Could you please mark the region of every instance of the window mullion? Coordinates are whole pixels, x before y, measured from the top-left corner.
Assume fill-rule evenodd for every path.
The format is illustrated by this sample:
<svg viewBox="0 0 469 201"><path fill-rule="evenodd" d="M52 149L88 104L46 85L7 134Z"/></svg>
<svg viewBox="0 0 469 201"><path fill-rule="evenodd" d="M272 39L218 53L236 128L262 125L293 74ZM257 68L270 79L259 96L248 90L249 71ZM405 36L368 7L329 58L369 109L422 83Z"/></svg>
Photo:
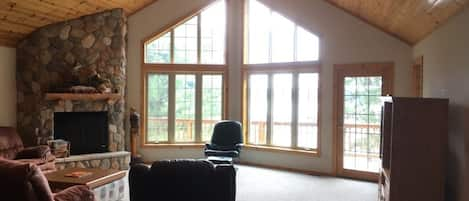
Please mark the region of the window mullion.
<svg viewBox="0 0 469 201"><path fill-rule="evenodd" d="M268 56L268 62L271 63L272 63L272 43L273 39L272 38L273 36L272 31L273 23L270 19L269 22L269 36L268 41L269 39L268 45L269 50L267 51L269 51ZM270 18L273 18L271 17L272 15L272 11L270 11Z"/></svg>
<svg viewBox="0 0 469 201"><path fill-rule="evenodd" d="M267 102L267 129L266 144L268 145L272 145L272 132L273 127L272 123L273 121L272 117L273 103L273 74L268 74L268 84L267 97L268 95Z"/></svg>
<svg viewBox="0 0 469 201"><path fill-rule="evenodd" d="M169 88L168 100L169 98L168 105L169 109L168 118L168 139L169 143L174 143L175 141L175 96L176 92L175 87L175 75L174 73L170 73L169 76L169 83L168 90Z"/></svg>
<svg viewBox="0 0 469 201"><path fill-rule="evenodd" d="M294 44L293 53L293 61L296 61L294 62L298 61L297 57L298 53L298 26L295 25L294 28L294 42L293 46Z"/></svg>
<svg viewBox="0 0 469 201"><path fill-rule="evenodd" d="M299 99L298 101L299 93L299 85L298 81L299 74L297 73L293 73L292 86L292 117L291 131L292 135L291 142L291 147L293 148L297 148L298 146L298 105Z"/></svg>
<svg viewBox="0 0 469 201"><path fill-rule="evenodd" d="M174 39L174 30L171 30L170 35L170 63L174 63L175 46Z"/></svg>
<svg viewBox="0 0 469 201"><path fill-rule="evenodd" d="M201 133L202 129L202 85L203 87L202 79L202 75L203 74L199 73L197 74L196 75L196 96L195 115L195 141L198 142L202 142L202 137Z"/></svg>
<svg viewBox="0 0 469 201"><path fill-rule="evenodd" d="M197 63L199 64L203 63L201 61L201 15L199 15L201 14L197 15Z"/></svg>

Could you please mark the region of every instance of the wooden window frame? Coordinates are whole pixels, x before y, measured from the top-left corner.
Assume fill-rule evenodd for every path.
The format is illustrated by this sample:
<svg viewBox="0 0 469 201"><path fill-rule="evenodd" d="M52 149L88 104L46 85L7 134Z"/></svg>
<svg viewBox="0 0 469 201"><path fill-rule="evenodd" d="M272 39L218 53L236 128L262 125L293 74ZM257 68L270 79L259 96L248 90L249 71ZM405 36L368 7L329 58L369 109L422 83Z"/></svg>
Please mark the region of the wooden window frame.
<svg viewBox="0 0 469 201"><path fill-rule="evenodd" d="M423 97L423 70L424 60L423 56L417 57L414 61L412 68L412 72L413 90L413 96L418 97Z"/></svg>
<svg viewBox="0 0 469 201"><path fill-rule="evenodd" d="M322 82L320 69L322 65L318 62L293 62L291 63L258 64L244 64L242 70L242 95L241 99L242 107L243 130L246 148L256 150L274 152L278 152L296 154L300 154L315 157L320 157L321 141L321 88ZM249 143L249 105L248 100L249 96L248 83L249 75L254 74L266 74L270 76L279 73L290 73L294 75L292 82L296 84L298 80L296 75L303 73L318 73L318 101L317 124L317 149L307 149L295 146L289 147L285 147L275 146L268 142L267 145L257 145ZM296 131L294 119L297 118L298 113L297 106L292 102L292 118L292 129ZM297 140L294 139L297 137L297 132L292 132L292 144L297 144ZM271 87L271 83L269 83L269 87ZM294 93L295 89L291 92ZM297 86L295 84L291 86ZM297 101L298 97L295 98Z"/></svg>
<svg viewBox="0 0 469 201"><path fill-rule="evenodd" d="M169 74L193 74L199 77L210 74L218 74L223 76L222 85L222 119L226 119L228 116L228 105L229 95L228 91L229 75L227 62L228 28L228 24L226 22L225 33L225 41L224 64L201 64L201 53L200 16L201 12L208 8L211 4L220 0L211 0L195 10L191 11L189 15L184 16L165 26L161 29L147 37L141 41L141 89L141 104L140 109L142 116L142 120L140 123L141 131L140 146L144 148L178 147L183 148L199 148L204 146L205 142L201 142L201 125L197 126L196 122L196 140L193 142L176 142L169 140L172 131L170 130L168 134L168 142L158 143L152 143L147 141L147 117L148 113L147 109L147 82L148 74L154 73ZM173 63L174 59L174 35L173 29L189 20L195 16L199 16L198 21L198 37L197 64L183 64ZM171 31L171 63L145 63L146 49L146 44L151 41ZM201 106L197 109L196 105L196 116L195 121L197 121L197 117L202 115ZM202 91L197 91L201 86L196 86L196 98L201 98ZM228 0L224 0L226 5L226 18L228 22ZM201 77L198 82L196 77L196 82L200 85L202 82ZM200 99L198 103L202 104Z"/></svg>
<svg viewBox="0 0 469 201"><path fill-rule="evenodd" d="M202 64L201 61L202 50L201 47L202 40L201 33L201 22L202 18L201 16L202 12L212 5L212 3L219 1L224 1L226 6L225 7L226 21L228 22L228 0L212 0L200 8L198 8L191 12L191 14L183 17L176 20L176 22L170 24L153 34L147 37L142 40L142 64L147 65L183 65L192 65L213 66L226 65L227 61L227 47L228 43L227 40L228 24L229 23L225 23L225 38L224 59L223 64ZM186 63L188 64L180 63L174 63L175 41L174 31L178 26L182 25L193 18L193 17L197 17L197 63ZM146 48L147 44L156 40L167 33L170 33L170 63L146 63Z"/></svg>
<svg viewBox="0 0 469 201"><path fill-rule="evenodd" d="M299 155L304 155L310 157L320 157L321 155L321 111L322 90L321 67L322 66L320 60L314 61L303 61L280 63L250 64L248 64L248 50L249 44L248 29L249 25L247 21L248 9L248 0L242 0L242 19L243 24L242 29L242 56L241 60L243 64L241 70L241 91L242 93L240 98L241 104L241 114L243 125L243 134L245 146L248 149L261 151ZM248 144L248 121L248 75L251 73L262 73L260 72L269 73L319 73L318 82L318 120L317 125L318 129L317 142L317 149L313 150L296 149L292 148L271 146L255 145ZM271 50L269 50L269 60L271 60ZM320 45L320 37L316 35L319 39L319 47ZM298 25L295 24L295 30Z"/></svg>
<svg viewBox="0 0 469 201"><path fill-rule="evenodd" d="M243 37L243 64L251 66L260 65L264 65L277 64L281 65L287 63L320 63L320 46L321 48L320 37L315 33L311 33L318 38L318 59L309 61L298 61L298 27L303 28L291 19L294 25L293 30L294 28L293 41L293 61L283 62L273 62L273 56L272 58L273 51L272 47L273 43L273 34L272 27L270 27L268 41L269 39L268 48L268 54L267 63L249 63L249 49L250 45L249 28L249 23L247 19L249 18L249 0L242 0L243 6L243 28L244 32ZM270 14L272 17L272 13L276 11L270 8Z"/></svg>

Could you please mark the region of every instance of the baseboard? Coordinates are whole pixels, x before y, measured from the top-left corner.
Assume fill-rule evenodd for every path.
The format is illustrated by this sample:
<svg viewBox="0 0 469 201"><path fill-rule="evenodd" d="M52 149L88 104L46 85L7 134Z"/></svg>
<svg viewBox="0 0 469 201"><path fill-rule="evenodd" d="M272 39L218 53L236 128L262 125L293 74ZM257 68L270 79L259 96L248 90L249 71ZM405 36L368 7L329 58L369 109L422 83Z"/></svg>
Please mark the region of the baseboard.
<svg viewBox="0 0 469 201"><path fill-rule="evenodd" d="M286 171L299 173L317 176L330 176L335 177L336 175L330 173L317 171L311 170L305 170L293 168L284 167L278 166L261 164L257 163L245 162L236 160L236 161L233 162L236 164L247 165L252 166L266 168ZM146 161L145 160L145 164L150 165L154 162Z"/></svg>
<svg viewBox="0 0 469 201"><path fill-rule="evenodd" d="M329 173L311 170L305 170L293 168L284 167L271 165L259 164L260 163L244 162L242 161L238 164L245 165L254 166L259 167L273 169L286 171L299 173L317 176L334 176L333 174Z"/></svg>

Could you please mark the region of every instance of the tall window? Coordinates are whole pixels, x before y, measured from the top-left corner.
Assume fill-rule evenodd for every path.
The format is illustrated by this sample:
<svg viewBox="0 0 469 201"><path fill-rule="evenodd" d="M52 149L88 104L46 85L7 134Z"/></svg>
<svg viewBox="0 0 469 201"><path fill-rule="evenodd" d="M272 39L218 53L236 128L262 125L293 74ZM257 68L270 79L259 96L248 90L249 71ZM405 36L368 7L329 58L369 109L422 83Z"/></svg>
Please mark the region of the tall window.
<svg viewBox="0 0 469 201"><path fill-rule="evenodd" d="M248 30L246 47L247 46L246 59L245 63L251 64L270 63L296 62L303 61L315 61L319 59L319 41L318 37L293 22L285 17L262 4L256 0L247 0L247 28Z"/></svg>
<svg viewBox="0 0 469 201"><path fill-rule="evenodd" d="M248 136L247 143L251 145L260 145L266 147L280 147L293 149L318 150L318 113L319 67L317 61L319 57L319 41L318 37L276 12L267 7L256 0L247 0L246 42L246 58L243 70L245 79L245 95L244 120Z"/></svg>
<svg viewBox="0 0 469 201"><path fill-rule="evenodd" d="M224 118L225 112L225 81L224 77L226 73L225 56L226 4L224 0L218 0L205 9L157 35L144 43L144 63L142 68L144 77L144 134L144 144L165 144L202 143L210 140L214 123Z"/></svg>
<svg viewBox="0 0 469 201"><path fill-rule="evenodd" d="M306 149L317 149L318 129L318 85L319 81L318 73L253 73L248 76L248 127L249 136L248 143L254 145L262 145L284 147Z"/></svg>
<svg viewBox="0 0 469 201"><path fill-rule="evenodd" d="M226 41L225 37L226 23L226 4L224 0L219 0L214 3L204 10L178 25L155 36L144 44L145 50L145 55L144 62L148 64L154 64L161 63L166 64L170 63L179 64L225 64L225 47Z"/></svg>

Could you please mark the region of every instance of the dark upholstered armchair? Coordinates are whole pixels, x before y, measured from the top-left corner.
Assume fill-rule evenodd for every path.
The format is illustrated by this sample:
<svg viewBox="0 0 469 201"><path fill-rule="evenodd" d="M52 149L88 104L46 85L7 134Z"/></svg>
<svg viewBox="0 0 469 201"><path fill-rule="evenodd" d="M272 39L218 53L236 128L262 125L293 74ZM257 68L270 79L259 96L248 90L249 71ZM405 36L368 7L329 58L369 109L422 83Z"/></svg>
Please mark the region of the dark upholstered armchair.
<svg viewBox="0 0 469 201"><path fill-rule="evenodd" d="M52 193L47 180L43 173L35 164L19 162L15 160L0 159L0 200L5 201L94 201L94 193L85 186L76 186L68 188L58 193L54 194Z"/></svg>
<svg viewBox="0 0 469 201"><path fill-rule="evenodd" d="M242 147L243 139L242 130L242 126L240 122L236 121L231 121L227 120L225 121L220 121L214 126L212 138L210 144L206 144L205 151L205 155L207 156L230 157L234 158L239 156Z"/></svg>
<svg viewBox="0 0 469 201"><path fill-rule="evenodd" d="M154 163L149 167L143 164L137 164L131 167L129 174L130 201L235 201L236 193L236 173L234 167L226 164L220 165L215 165L211 162L206 160L174 160L170 161L158 161Z"/></svg>
<svg viewBox="0 0 469 201"><path fill-rule="evenodd" d="M25 148L21 139L17 133L15 128L9 127L0 127L0 158L15 160L26 163L31 163L36 165L44 172L55 171L55 156L51 152L48 146L38 146Z"/></svg>

